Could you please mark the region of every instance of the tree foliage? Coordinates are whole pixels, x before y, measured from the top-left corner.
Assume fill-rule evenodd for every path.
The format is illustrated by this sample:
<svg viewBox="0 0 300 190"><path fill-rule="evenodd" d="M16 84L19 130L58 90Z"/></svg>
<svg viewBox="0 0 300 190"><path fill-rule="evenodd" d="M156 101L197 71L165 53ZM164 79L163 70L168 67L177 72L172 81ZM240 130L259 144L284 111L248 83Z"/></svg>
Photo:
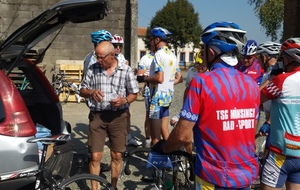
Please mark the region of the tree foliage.
<svg viewBox="0 0 300 190"><path fill-rule="evenodd" d="M187 0L176 0L174 1L168 1L166 5L160 10L156 14L153 18L150 23L150 27L148 29L148 34L150 29L150 28L157 27L161 27L165 28L171 32L172 34L170 41L176 51L179 47L183 47L187 43L191 42L194 44L194 48L199 47L200 39L200 35L202 32L202 28L199 22L199 14L195 12L193 5ZM147 35L145 41L146 44L149 44L149 35Z"/></svg>
<svg viewBox="0 0 300 190"><path fill-rule="evenodd" d="M265 30L267 31L264 33L274 41L278 39L277 35L282 25L284 17L284 0L248 0L249 5L255 5L254 11L259 18L260 19L260 23Z"/></svg>

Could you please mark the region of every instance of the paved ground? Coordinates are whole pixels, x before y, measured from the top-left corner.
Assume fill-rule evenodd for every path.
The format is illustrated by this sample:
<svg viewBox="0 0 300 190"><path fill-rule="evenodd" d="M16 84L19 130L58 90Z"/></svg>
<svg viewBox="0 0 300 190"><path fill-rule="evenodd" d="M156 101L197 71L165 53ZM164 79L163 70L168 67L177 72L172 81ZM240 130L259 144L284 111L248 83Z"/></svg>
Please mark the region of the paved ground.
<svg viewBox="0 0 300 190"><path fill-rule="evenodd" d="M64 119L70 123L72 127L72 132L74 147L74 151L75 155L74 164L77 158L81 158L85 159L87 152L86 144L88 127L88 118L87 118L89 110L83 101L82 103L67 103L62 106ZM140 180L142 176L146 171L145 163L139 160L135 160L134 162L139 164L133 164L132 168L132 174L128 176L124 175L119 181L118 186L119 189L149 189L149 183L145 183ZM144 141L144 127L145 109L143 101L136 101L131 104L130 108L131 116L131 128L133 136L143 141ZM174 115L178 113L181 107L182 103L182 98L185 86L185 83L180 84L176 85L175 100L173 105L170 109L170 116ZM109 150L106 145L104 155L103 162L108 163L110 162ZM110 172L106 172L102 174L110 181ZM183 76L185 80L186 73L187 72L183 71ZM134 147L128 147L128 150L132 149ZM84 170L87 171L86 164Z"/></svg>
<svg viewBox="0 0 300 190"><path fill-rule="evenodd" d="M69 121L72 127L72 133L74 145L74 150L75 156L74 163L79 158L85 159L87 154L86 143L88 127L88 121L87 116L89 111L84 102L80 103L68 103L63 105L64 120ZM140 181L143 174L151 172L152 171L146 170L145 162L136 159L131 167L132 171L132 175L125 175L119 180L118 185L118 189L150 189L151 184ZM130 110L131 114L131 127L132 133L135 137L139 139L144 140L144 128L143 126L145 115L144 101L136 101L131 104ZM175 99L174 103L170 109L170 115L172 116L178 113L181 108L182 104L182 98L185 86L186 84L182 83L175 86ZM102 161L106 163L110 162L109 150L106 145L104 157ZM110 182L110 172L106 172L101 175L107 178ZM185 70L183 71L183 76L185 80L186 74ZM86 163L84 170L88 172ZM128 151L134 148L132 147L128 147ZM168 173L166 177L171 177Z"/></svg>

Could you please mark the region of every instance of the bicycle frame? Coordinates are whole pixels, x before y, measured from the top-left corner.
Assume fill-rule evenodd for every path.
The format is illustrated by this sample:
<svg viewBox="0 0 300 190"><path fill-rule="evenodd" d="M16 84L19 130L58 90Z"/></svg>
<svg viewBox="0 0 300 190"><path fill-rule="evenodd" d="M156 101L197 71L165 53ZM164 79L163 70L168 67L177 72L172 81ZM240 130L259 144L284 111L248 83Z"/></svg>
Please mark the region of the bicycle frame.
<svg viewBox="0 0 300 190"><path fill-rule="evenodd" d="M124 154L124 165L125 165L122 172L121 173L121 177L123 172L127 175L131 175L131 170L129 169L130 159L132 157L134 157L146 162L148 166L154 167L155 171L155 177L154 182L155 188L159 190L161 189L165 189L167 188L165 184L165 174L166 170L170 167L168 161L163 158L162 160L150 160L139 157L140 156L135 156L135 154L140 153L151 153L151 149L149 148L136 148ZM194 156L184 151L179 150L177 151L172 152L169 154L163 156L181 156L186 157L189 161L191 165L190 170L190 178L194 179L194 170L193 172L194 164L194 160L195 160ZM171 160L171 163L175 163L180 162L183 160L180 158L177 160ZM162 166L164 165L168 166L166 167ZM186 180L188 179L187 177Z"/></svg>
<svg viewBox="0 0 300 190"><path fill-rule="evenodd" d="M76 94L77 100L78 98L78 103L80 103L81 97L80 98L79 93L78 86L73 82L68 82L66 79L65 74L64 72L56 73L54 69L52 67L51 72L53 73L53 77L52 81L54 81L51 83L54 89L56 94L59 96L62 94L62 100L59 101L62 103L66 103L68 100L71 90L73 90Z"/></svg>

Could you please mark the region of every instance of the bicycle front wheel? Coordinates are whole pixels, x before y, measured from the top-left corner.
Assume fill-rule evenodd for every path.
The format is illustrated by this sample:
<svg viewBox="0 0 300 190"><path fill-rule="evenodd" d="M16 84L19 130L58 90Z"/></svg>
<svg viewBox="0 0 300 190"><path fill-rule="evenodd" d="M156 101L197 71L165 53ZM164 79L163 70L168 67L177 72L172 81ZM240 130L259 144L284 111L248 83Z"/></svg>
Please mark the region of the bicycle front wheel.
<svg viewBox="0 0 300 190"><path fill-rule="evenodd" d="M91 174L77 174L79 175L75 175L65 180L59 185L59 189L62 190L90 190L91 188L91 180L97 181L98 183L98 189L112 190L115 188L112 188L110 183L105 179L99 176Z"/></svg>

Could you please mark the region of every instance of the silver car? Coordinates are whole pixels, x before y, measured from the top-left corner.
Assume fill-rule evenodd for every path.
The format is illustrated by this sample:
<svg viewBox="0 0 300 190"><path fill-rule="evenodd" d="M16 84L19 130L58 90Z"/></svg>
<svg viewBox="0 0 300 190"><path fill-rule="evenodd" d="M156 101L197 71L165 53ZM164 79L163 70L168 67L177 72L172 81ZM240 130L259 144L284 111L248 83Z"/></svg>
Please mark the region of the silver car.
<svg viewBox="0 0 300 190"><path fill-rule="evenodd" d="M21 188L29 189L27 184L31 184L35 181L35 177L22 176L22 172L33 171L38 168L39 160L38 148L37 144L27 143L27 140L34 137L36 133L36 126L39 125L45 126L51 130L52 135L63 133L70 133L71 128L68 122L63 121L62 108L58 98L45 74L36 66L41 60L47 48L41 50L40 57L33 61L26 57L36 44L54 32L60 29L70 22L75 23L81 23L103 19L106 14L106 8L107 4L106 0L68 0L56 4L51 7L32 20L22 26L13 33L4 41L0 45L0 111L0 189L16 189Z"/></svg>

